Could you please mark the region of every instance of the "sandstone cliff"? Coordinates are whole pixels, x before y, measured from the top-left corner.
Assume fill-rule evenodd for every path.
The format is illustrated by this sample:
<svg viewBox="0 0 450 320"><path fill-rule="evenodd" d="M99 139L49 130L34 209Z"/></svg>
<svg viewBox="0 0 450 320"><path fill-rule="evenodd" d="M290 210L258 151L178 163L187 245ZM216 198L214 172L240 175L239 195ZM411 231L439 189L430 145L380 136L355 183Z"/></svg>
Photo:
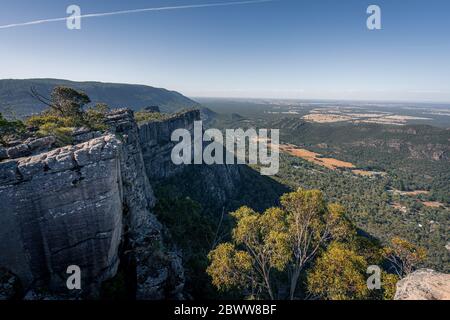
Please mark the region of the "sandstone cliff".
<svg viewBox="0 0 450 320"><path fill-rule="evenodd" d="M31 157L7 161L0 163L0 201L2 205L2 213L0 217L0 265L17 275L25 288L45 282L49 284L51 289L58 290L65 286L66 272L68 266L75 264L83 268L83 280L86 287L95 287L103 280L115 274L118 264L117 252L122 232L122 188L119 158L121 151L121 143L111 134L74 146L65 147Z"/></svg>
<svg viewBox="0 0 450 320"><path fill-rule="evenodd" d="M146 123L138 126L134 119L133 112L127 109L120 109L108 114L109 133L101 135L97 132L78 132L75 140L78 144L52 150L52 138L48 139L39 144L40 148L32 148L26 143L19 144L20 148L8 151L0 163L0 200L2 207L0 218L0 270L4 270L0 276L5 282L5 288L11 289L14 278L18 278L24 294L33 299L46 298L37 294L35 289L46 288L57 297L67 293L66 282L67 277L66 270L69 265L78 265L82 271L82 291L70 296L96 296L104 280L112 278L116 273L120 263L126 263L135 276L135 297L141 299L183 298L184 277L182 262L182 253L165 240L164 228L152 212L156 201L152 187L153 181L175 176L183 171L183 167L173 165L169 157L173 144L170 140L170 133L177 128L193 129L193 121L200 119L200 113L196 110L178 114L165 121ZM233 182L237 177L237 171L224 166L210 167L206 178L212 194L224 202L228 193L232 192ZM213 179L226 180L230 190L225 193L214 190L213 186L222 183Z"/></svg>

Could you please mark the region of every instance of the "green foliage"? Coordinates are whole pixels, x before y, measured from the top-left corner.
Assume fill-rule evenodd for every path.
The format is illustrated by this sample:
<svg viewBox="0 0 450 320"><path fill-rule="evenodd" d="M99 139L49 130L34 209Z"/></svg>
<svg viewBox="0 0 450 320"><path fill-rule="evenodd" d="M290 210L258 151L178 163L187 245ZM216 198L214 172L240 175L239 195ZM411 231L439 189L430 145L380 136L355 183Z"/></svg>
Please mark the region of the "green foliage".
<svg viewBox="0 0 450 320"><path fill-rule="evenodd" d="M390 246L384 249L384 252L387 259L392 263L392 267L396 273L400 277L404 277L413 272L416 268L419 265L425 261L427 254L425 249L421 247L417 246L413 244L408 241L398 237L394 237L391 241Z"/></svg>
<svg viewBox="0 0 450 320"><path fill-rule="evenodd" d="M397 275L389 273L383 272L382 273L381 277L382 283L382 295L381 299L386 300L393 300L396 292L396 287L397 283L400 279Z"/></svg>
<svg viewBox="0 0 450 320"><path fill-rule="evenodd" d="M247 290L250 296L268 297L272 300L276 298L273 288L273 272L284 270L291 259L287 221L283 210L276 208L267 209L263 214L259 214L247 207L242 207L231 214L236 220L236 225L232 233L233 239L232 243L221 244L209 254L211 263L207 270L212 279L212 283L220 290L224 290L232 288L241 288Z"/></svg>
<svg viewBox="0 0 450 320"><path fill-rule="evenodd" d="M328 205L324 200L321 192L316 190L299 190L281 196L281 207L267 209L262 215L245 206L230 214L236 219L236 225L232 232L232 241L216 248L209 256L211 263L207 271L216 287L222 290L233 288L245 288L245 292L252 297L278 299L275 288L280 287L288 279L291 291L290 298L294 298L302 271L306 266L327 243L331 239L342 239L351 240L356 236L354 228L345 218L343 209L338 205L332 204ZM242 256L245 252L251 261L251 272L248 268L248 264L242 265L237 264L236 257L238 253ZM245 275L245 279L236 275L240 272ZM218 270L221 265L227 268Z"/></svg>
<svg viewBox="0 0 450 320"><path fill-rule="evenodd" d="M210 265L207 269L208 274L211 276L213 285L222 291L230 290L235 288L245 290L253 278L253 259L246 251L238 250L236 248L233 244L228 243L221 244L211 251L208 257L211 261Z"/></svg>
<svg viewBox="0 0 450 320"><path fill-rule="evenodd" d="M134 116L137 123L142 124L140 123L153 122L158 122L166 120L170 118L170 115L168 114L157 112L139 111L134 113Z"/></svg>
<svg viewBox="0 0 450 320"><path fill-rule="evenodd" d="M157 188L157 195L158 201L155 210L159 221L167 227L174 242L177 246L183 250L183 263L186 270L186 290L192 295L196 297L210 297L215 294L214 290L210 285L205 271L208 264L207 255L215 240L218 223L213 217L203 213L201 204L187 197L179 197L173 194L169 188Z"/></svg>
<svg viewBox="0 0 450 320"><path fill-rule="evenodd" d="M140 111L134 113L134 117L137 123L142 124L140 123L155 122L160 122L168 120L177 117L193 110L195 110L195 108L188 108L172 113L164 113L148 111L144 110Z"/></svg>
<svg viewBox="0 0 450 320"><path fill-rule="evenodd" d="M395 127L386 125L337 123L333 124L305 123L301 118L317 106L307 106L295 108L298 114L276 114L273 105L238 101L207 101L207 106L221 113L211 125L216 128L280 128L280 138L283 143L291 143L323 155L352 163L358 168L371 171L383 171L386 176L368 177L357 176L346 170L330 170L295 157L281 154L280 158L280 171L275 178L278 182L291 188L318 189L322 191L327 201L338 203L344 207L347 215L356 226L385 243L395 236L400 236L415 244L426 248L428 252L427 259L423 265L442 272L450 272L449 252L445 247L448 241L448 232L450 217L450 176L449 163L445 156L448 152L448 142L450 138L450 131L446 130L450 120L435 115L431 124L435 125L439 122L442 128L426 125L413 124ZM396 107L383 109L394 114L407 112L407 115L418 116L422 111L411 108L406 111ZM399 195L390 191L393 189L409 191L420 190L428 190L429 194L415 195ZM437 201L443 204L441 208L426 207L421 201ZM433 159L433 155L440 155L443 151L443 159ZM238 112L241 118L232 114ZM398 210L401 206L406 210ZM256 191L254 197L259 196Z"/></svg>
<svg viewBox="0 0 450 320"><path fill-rule="evenodd" d="M25 125L19 120L13 120L9 121L3 117L3 116L0 112L0 145L4 145L7 141L9 139L17 137L23 134L25 129Z"/></svg>
<svg viewBox="0 0 450 320"><path fill-rule="evenodd" d="M236 245L245 247L247 251L253 254L258 263L262 264L267 263L267 270L273 269L281 271L285 268L290 259L289 238L287 227L286 215L281 209L275 208L268 209L262 214L257 213L247 207L242 207L231 215L236 218L237 224L233 231L233 240Z"/></svg>
<svg viewBox="0 0 450 320"><path fill-rule="evenodd" d="M93 130L102 131L104 131L108 129L108 127L105 123L105 117L109 110L108 106L104 104L98 104L93 107L89 107L83 114L83 119L84 125Z"/></svg>
<svg viewBox="0 0 450 320"><path fill-rule="evenodd" d="M58 127L73 127L76 125L73 119L69 117L62 117L50 114L51 113L44 112L41 114L37 115L33 115L26 119L26 122L25 122L28 127L34 127L39 128L42 126L49 124L54 124Z"/></svg>
<svg viewBox="0 0 450 320"><path fill-rule="evenodd" d="M366 283L365 273L367 268L367 263L363 257L347 247L344 244L333 242L327 249L321 257L319 257L314 266L308 274L307 280L309 292L322 298L332 300L355 300L367 299L370 293Z"/></svg>
<svg viewBox="0 0 450 320"><path fill-rule="evenodd" d="M78 121L83 122L83 109L87 104L91 102L89 98L85 93L68 87L62 86L58 86L53 89L51 96L51 101L50 108L49 112L54 115L58 116L67 117L74 119L74 121Z"/></svg>
<svg viewBox="0 0 450 320"><path fill-rule="evenodd" d="M26 126L36 128L38 135L43 136L54 135L57 140L57 145L62 146L72 143L72 133L74 128L81 127L86 127L92 130L103 131L108 130L105 122L105 118L109 108L103 104L98 104L94 107L90 107L84 110L85 107L90 101L89 97L83 93L67 87L56 87L53 91L51 97L51 102L49 108L40 114L31 116L26 119Z"/></svg>
<svg viewBox="0 0 450 320"><path fill-rule="evenodd" d="M392 299L398 277L382 270L382 287L378 290L369 290L367 286L367 269L369 265L385 266L384 250L377 241L357 234L354 225L346 218L344 210L340 205L327 203L319 190L299 190L283 195L280 200L281 204L280 208L269 208L261 214L245 206L230 214L236 221L231 241L220 244L209 253L210 264L207 270L214 286L221 291L240 290L242 296L258 299L264 298L279 299L289 298L293 299L309 294L320 298L336 300L363 299ZM291 288L289 297L277 295L280 288ZM306 292L298 292L301 287Z"/></svg>
<svg viewBox="0 0 450 320"><path fill-rule="evenodd" d="M43 136L54 136L56 139L56 144L59 146L64 146L72 143L73 141L72 135L73 131L73 128L69 127L60 127L57 123L53 123L49 122L44 124L40 126L38 131L38 135Z"/></svg>
<svg viewBox="0 0 450 320"><path fill-rule="evenodd" d="M300 275L305 266L316 256L320 249L332 239L346 239L354 236L354 228L344 217L344 211L341 206L334 204L326 205L322 192L315 190L300 190L287 194L281 197L281 203L283 207L288 214L290 243L293 256L291 267L290 299L294 299L296 293Z"/></svg>
<svg viewBox="0 0 450 320"><path fill-rule="evenodd" d="M399 277L384 271L381 272L381 289L369 290L367 284L367 276L366 271L368 266L373 264L368 263L367 259L352 247L344 243L332 242L325 252L319 257L312 268L308 270L307 279L307 283L308 291L315 296L322 299L335 300L365 300L370 299L389 300L393 299L396 291L396 287Z"/></svg>
<svg viewBox="0 0 450 320"><path fill-rule="evenodd" d="M42 94L49 95L55 86L60 86L71 87L89 94L93 102L103 102L111 106L127 106L131 107L159 105L165 112L175 112L181 108L198 106L197 102L191 100L177 92L167 90L148 86L124 84L112 83L88 82L76 82L59 79L38 79L16 80L6 79L0 81L0 112L5 113L5 106L13 106L16 113L19 118L24 118L32 114L42 112L42 104L37 102L30 96L29 92L31 87L35 87Z"/></svg>
<svg viewBox="0 0 450 320"><path fill-rule="evenodd" d="M419 202L417 198L412 196L400 196L388 191L392 188L389 176L372 178L356 176L350 173L338 171L328 170L294 157L282 154L280 160L280 172L276 179L292 188L318 189L322 191L327 201L339 203L345 210L347 216L358 228L379 239L384 243L388 243L392 237L401 236L410 242L426 248L428 252L427 258L423 265L447 273L450 269L448 262L449 253L445 248L448 241L446 234L450 219L450 210L443 208L431 208L424 206L416 207L412 204ZM406 212L398 211L392 204L397 203L406 208ZM434 165L438 170L445 171L437 161ZM448 172L440 175L447 176ZM447 181L445 188L449 186ZM419 171L423 169L413 169Z"/></svg>

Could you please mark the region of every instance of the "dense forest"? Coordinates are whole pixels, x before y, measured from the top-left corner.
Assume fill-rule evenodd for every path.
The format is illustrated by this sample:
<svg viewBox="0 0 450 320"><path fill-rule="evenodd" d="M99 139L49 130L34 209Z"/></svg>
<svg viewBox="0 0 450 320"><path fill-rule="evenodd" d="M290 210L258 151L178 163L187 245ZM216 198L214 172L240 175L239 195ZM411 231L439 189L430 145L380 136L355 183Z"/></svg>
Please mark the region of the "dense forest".
<svg viewBox="0 0 450 320"><path fill-rule="evenodd" d="M280 128L280 143L288 143L318 153L323 157L329 157L352 163L355 169L381 173L379 175L363 176L355 174L347 168L333 170L285 153L281 153L280 173L273 179L294 190L298 187L321 190L327 200L339 203L345 208L350 219L362 230L384 242L395 236L404 237L417 244L426 247L428 251L428 257L424 266L447 272L450 270L448 243L448 235L450 216L450 161L448 157L450 146L450 130L421 124L408 124L404 126L393 126L377 124L353 124L339 123L323 124L306 122L301 117L311 109L306 108L304 113L290 115L270 114L268 110L280 109L272 105L240 102L241 110L238 114L237 102L220 101L206 105L216 111L223 110L211 125L220 128Z"/></svg>

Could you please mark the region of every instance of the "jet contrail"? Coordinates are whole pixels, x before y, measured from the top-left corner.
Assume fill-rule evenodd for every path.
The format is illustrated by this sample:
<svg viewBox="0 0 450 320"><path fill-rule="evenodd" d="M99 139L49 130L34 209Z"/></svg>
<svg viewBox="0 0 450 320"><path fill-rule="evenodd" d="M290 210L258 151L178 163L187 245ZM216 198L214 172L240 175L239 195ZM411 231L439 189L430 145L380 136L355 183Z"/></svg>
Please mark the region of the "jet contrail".
<svg viewBox="0 0 450 320"><path fill-rule="evenodd" d="M275 1L273 0L249 0L247 1L238 1L230 2L214 3L204 4L190 5L174 6L160 7L146 8L127 10L118 11L101 13L83 14L79 16L70 16L70 18L85 18L102 17L107 16L128 14L144 12L155 11L175 10L182 9L200 8L211 7L227 6L240 5L262 3ZM41 24L53 22L66 21L68 17L67 17L45 19L26 22L13 24L4 25L0 25L0 29L4 29L25 26Z"/></svg>

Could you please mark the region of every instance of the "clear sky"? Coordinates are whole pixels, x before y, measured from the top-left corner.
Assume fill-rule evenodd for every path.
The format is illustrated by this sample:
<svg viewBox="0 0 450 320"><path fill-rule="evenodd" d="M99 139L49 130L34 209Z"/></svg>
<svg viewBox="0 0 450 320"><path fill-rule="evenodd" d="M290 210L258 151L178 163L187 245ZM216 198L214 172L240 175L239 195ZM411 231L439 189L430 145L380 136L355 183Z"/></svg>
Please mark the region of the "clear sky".
<svg viewBox="0 0 450 320"><path fill-rule="evenodd" d="M68 30L64 21L0 29L0 78L58 78L144 84L176 90L191 97L200 96L279 98L393 100L450 102L450 0L279 0L270 2L240 5L146 12L82 19L82 30ZM65 17L67 5L78 4L84 14L165 6L193 5L231 1L219 0L57 0L0 0L0 26L43 19ZM371 4L378 4L382 10L382 31L369 31L366 26L366 9Z"/></svg>

